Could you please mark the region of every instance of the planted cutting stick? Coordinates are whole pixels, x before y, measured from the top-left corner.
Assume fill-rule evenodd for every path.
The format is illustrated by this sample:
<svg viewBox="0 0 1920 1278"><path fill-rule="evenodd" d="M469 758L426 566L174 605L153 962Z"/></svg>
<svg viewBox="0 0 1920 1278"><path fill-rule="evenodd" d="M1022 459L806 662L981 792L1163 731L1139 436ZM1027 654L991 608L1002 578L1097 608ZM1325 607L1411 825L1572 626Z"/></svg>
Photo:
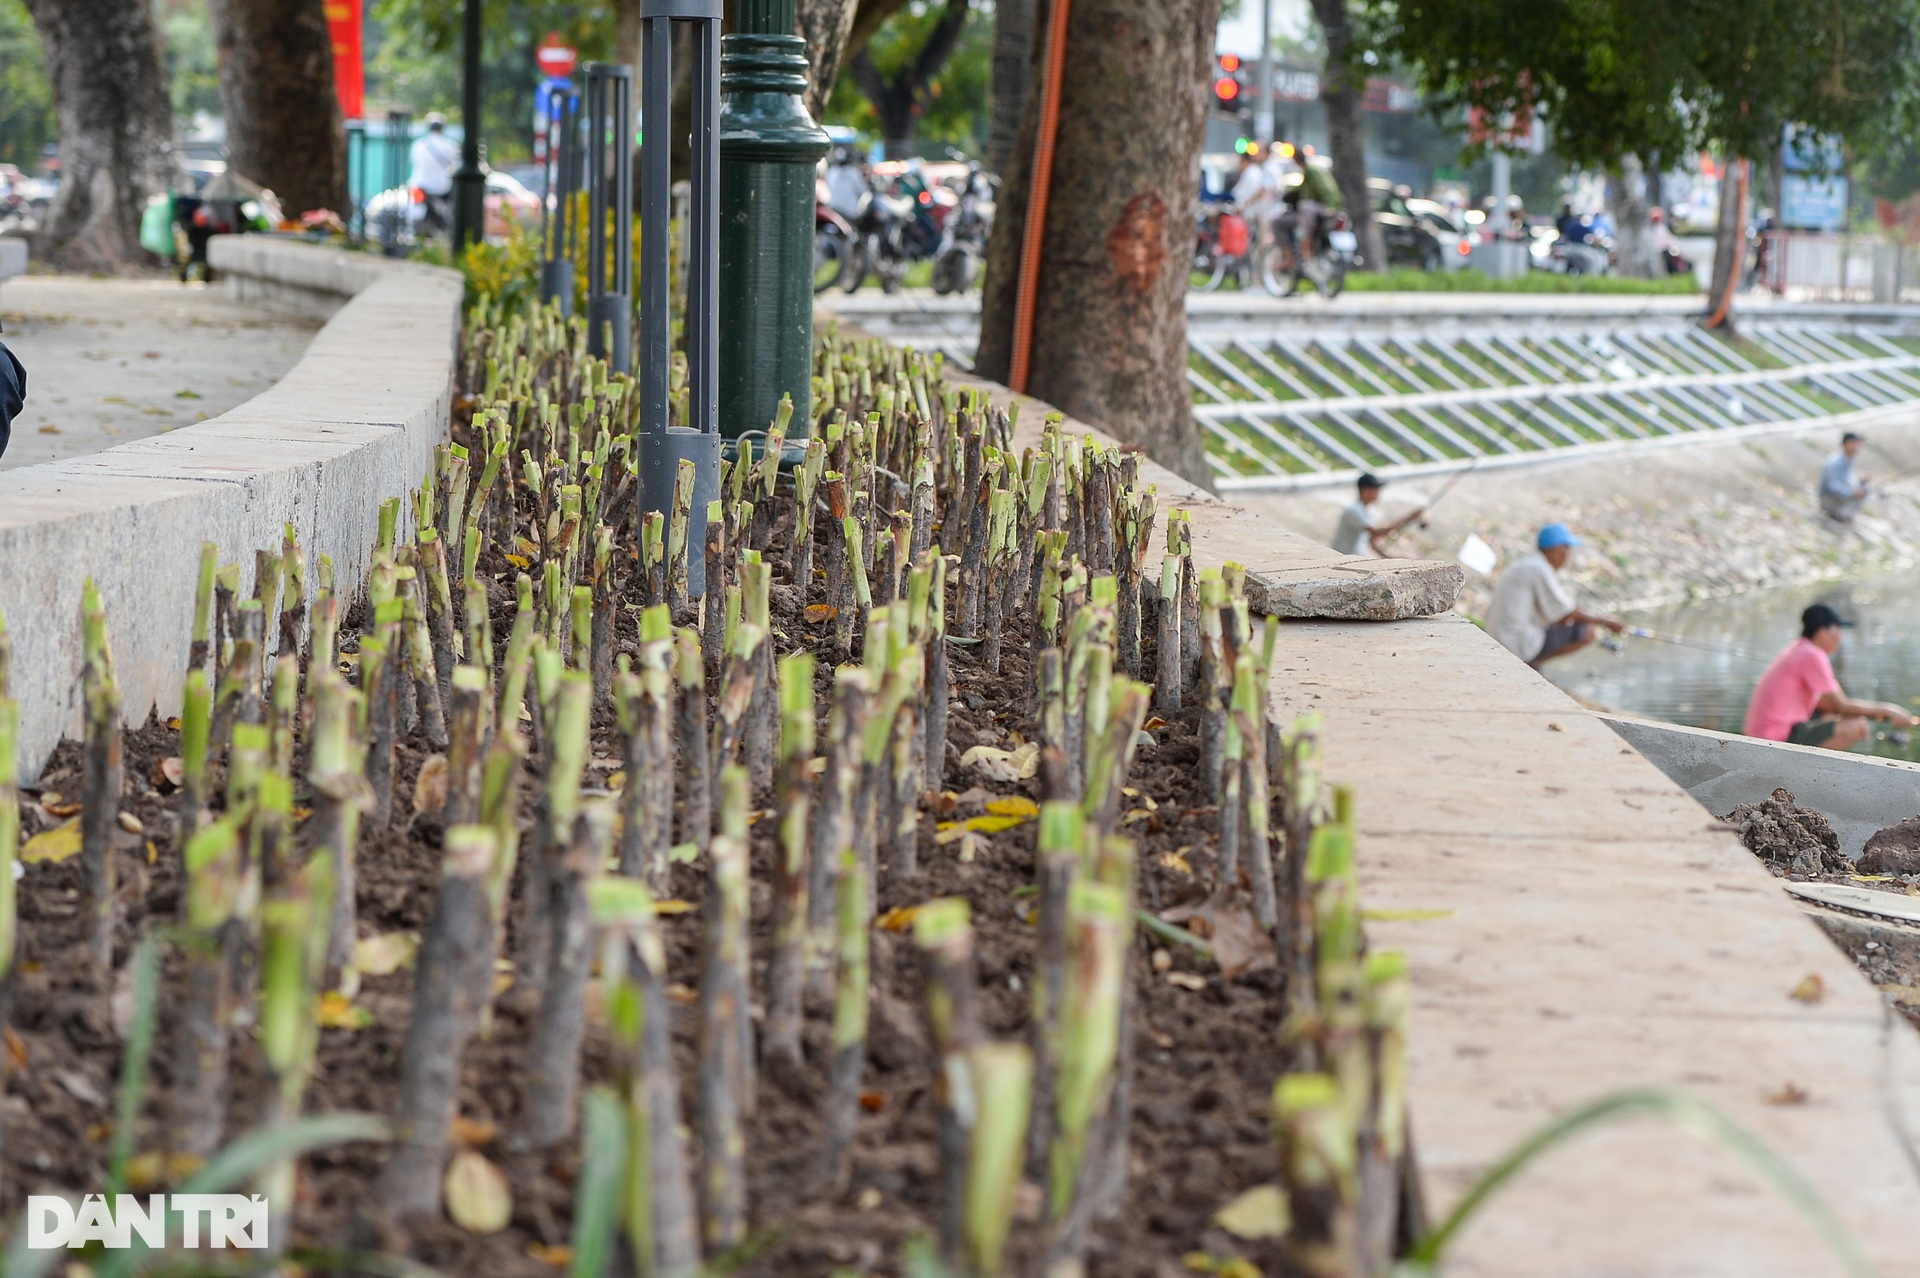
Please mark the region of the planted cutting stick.
<svg viewBox="0 0 1920 1278"><path fill-rule="evenodd" d="M398 590L403 609L407 662L412 675L415 710L430 744L438 751L447 747L447 728L436 675L433 652L416 574L403 567L398 574Z"/></svg>
<svg viewBox="0 0 1920 1278"><path fill-rule="evenodd" d="M466 647L470 662L485 671L491 671L495 668L493 634L486 588L478 579L470 579L465 583ZM476 527L469 545L478 546L481 538ZM318 615L316 610L316 636L319 630Z"/></svg>
<svg viewBox="0 0 1920 1278"><path fill-rule="evenodd" d="M767 977L767 1007L761 1046L766 1062L796 1069L801 1065L802 991L805 977L808 924L808 888L809 765L813 755L815 731L813 684L815 661L811 653L797 652L783 659L780 665L781 732L778 800L779 848L774 860L772 938Z"/></svg>
<svg viewBox="0 0 1920 1278"><path fill-rule="evenodd" d="M621 800L623 823L618 855L621 874L644 881L658 893L669 889L673 807L674 646L668 606L656 604L642 613L637 672L629 672L622 656L617 703L621 728L627 735L625 762L626 781Z"/></svg>
<svg viewBox="0 0 1920 1278"><path fill-rule="evenodd" d="M1178 556L1169 553L1163 558L1157 614L1157 640L1158 664L1154 688L1154 708L1163 714L1178 711L1182 705L1184 680L1183 669L1181 587L1181 562Z"/></svg>
<svg viewBox="0 0 1920 1278"><path fill-rule="evenodd" d="M1201 768L1208 795L1219 803L1222 792L1224 759L1231 666L1227 664L1222 614L1225 600L1225 585L1211 569L1206 571L1200 585L1201 609L1201 650L1197 697L1202 708L1201 725Z"/></svg>
<svg viewBox="0 0 1920 1278"><path fill-rule="evenodd" d="M456 1106L462 1057L480 1016L477 992L490 973L492 927L485 884L498 848L495 831L483 826L454 826L445 832L441 886L420 949L413 1011L402 1052L392 1151L381 1179L380 1200L398 1218L437 1212L441 1204L442 1172Z"/></svg>
<svg viewBox="0 0 1920 1278"><path fill-rule="evenodd" d="M182 782L179 800L179 818L182 841L206 821L208 754L212 712L212 700L205 669L189 670L183 691L180 743L182 767Z"/></svg>
<svg viewBox="0 0 1920 1278"><path fill-rule="evenodd" d="M1290 1018L1310 1014L1314 1000L1314 905L1306 872L1314 833L1323 820L1327 799L1321 773L1320 740L1321 717L1315 712L1297 716L1291 728L1282 733L1284 866L1285 880L1278 894L1287 904L1286 947L1282 954Z"/></svg>
<svg viewBox="0 0 1920 1278"><path fill-rule="evenodd" d="M989 499L989 518L983 565L985 579L982 596L984 615L981 624L983 635L983 663L989 672L999 674L1002 648L1003 608L1005 591L1011 577L1017 574L1019 563L1016 545L1015 493L1005 490L996 490Z"/></svg>
<svg viewBox="0 0 1920 1278"><path fill-rule="evenodd" d="M219 1147L224 1132L228 1094L228 1058L232 1016L231 975L245 928L236 917L245 875L240 830L243 813L231 812L188 838L182 858L185 876L183 922L179 938L182 959L181 998L173 1056L174 1086L170 1093L169 1144L171 1152L206 1157Z"/></svg>
<svg viewBox="0 0 1920 1278"><path fill-rule="evenodd" d="M450 712L447 787L442 826L469 824L478 822L482 791L489 691L486 672L478 666L463 664L452 672L450 691Z"/></svg>
<svg viewBox="0 0 1920 1278"><path fill-rule="evenodd" d="M682 458L677 464L668 520L666 558L666 599L674 624L687 624L694 619L690 594L689 564L691 519L696 471L694 462Z"/></svg>
<svg viewBox="0 0 1920 1278"><path fill-rule="evenodd" d="M899 680L904 690L893 712L885 781L890 784L890 793L878 796L887 802L892 817L885 839L891 875L897 879L911 878L918 873L919 804L924 785L918 710L923 688L923 663L919 644L903 642L896 651L890 676Z"/></svg>
<svg viewBox="0 0 1920 1278"><path fill-rule="evenodd" d="M367 742L366 775L370 790L369 816L375 828L385 828L392 820L397 702L393 681L386 677L390 657L386 641L376 633L361 637L358 668L363 699L360 712L363 720L362 734Z"/></svg>
<svg viewBox="0 0 1920 1278"><path fill-rule="evenodd" d="M495 730L517 729L525 711L528 671L535 637L536 620L533 582L527 574L521 573L516 579L516 611L500 673L500 695L494 714Z"/></svg>
<svg viewBox="0 0 1920 1278"><path fill-rule="evenodd" d="M1123 1205L1131 1160L1130 1146L1134 1079L1136 1066L1134 1025L1137 999L1136 983L1126 978L1126 954L1132 946L1136 916L1137 851L1132 839L1110 834L1099 842L1091 871L1095 880L1119 888L1128 907L1121 924L1122 988L1114 1089L1100 1128L1101 1145L1090 1166L1091 1180L1082 1184L1092 1200L1094 1217L1102 1221L1116 1219Z"/></svg>
<svg viewBox="0 0 1920 1278"><path fill-rule="evenodd" d="M1237 736L1241 766L1239 804L1231 819L1239 828L1238 842L1252 886L1253 902L1257 921L1269 934L1276 934L1279 923L1273 862L1269 842L1270 806L1266 745L1264 685L1256 673L1256 664L1251 654L1243 654L1236 666L1231 712L1233 734ZM1222 809L1223 829L1229 818Z"/></svg>
<svg viewBox="0 0 1920 1278"><path fill-rule="evenodd" d="M747 713L744 741L746 766L756 785L771 782L780 718L780 694L775 682L770 605L771 566L757 549L741 555L742 619L759 629L765 638L753 656L753 685Z"/></svg>
<svg viewBox="0 0 1920 1278"><path fill-rule="evenodd" d="M1361 1260L1358 1206L1362 1190L1358 1165L1356 1128L1338 1080L1327 1073L1283 1073L1274 1086L1271 1112L1289 1224L1282 1246L1290 1271L1335 1278L1369 1273Z"/></svg>
<svg viewBox="0 0 1920 1278"><path fill-rule="evenodd" d="M312 679L313 717L309 739L309 782L313 797L314 856L328 861L333 886L325 958L326 977L331 987L338 987L352 966L354 945L357 938L355 895L357 886L356 853L360 814L371 803L371 793L362 774L362 755L354 728L361 698L332 672L322 670Z"/></svg>
<svg viewBox="0 0 1920 1278"><path fill-rule="evenodd" d="M711 773L716 777L738 762L740 746L750 711L760 648L766 637L759 627L743 622L736 627L725 680L719 691L715 708L718 721L714 734L714 754Z"/></svg>
<svg viewBox="0 0 1920 1278"><path fill-rule="evenodd" d="M998 1278L1002 1275L1005 1244L1010 1231L1031 1110L1033 1062L1028 1048L1017 1044L997 1043L977 1045L968 1056L977 1112L967 1153L962 1230L964 1272L979 1278Z"/></svg>
<svg viewBox="0 0 1920 1278"><path fill-rule="evenodd" d="M799 602L804 609L813 592L813 557L812 536L816 494L826 467L826 444L822 439L809 439L803 461L794 471L795 496L793 525L790 531L789 556L789 578L799 594Z"/></svg>
<svg viewBox="0 0 1920 1278"><path fill-rule="evenodd" d="M821 1174L838 1190L845 1188L849 1170L846 1155L853 1137L860 1087L865 1068L870 991L868 878L865 869L851 851L841 852L836 899L835 989L828 1094L823 1122Z"/></svg>
<svg viewBox="0 0 1920 1278"><path fill-rule="evenodd" d="M939 1201L938 1228L942 1256L950 1265L960 1257L967 1215L968 1165L973 1128L979 1117L978 1092L972 1070L972 1055L980 1037L974 1003L977 980L969 903L963 897L937 899L921 906L914 922L914 939L920 951L926 990L926 1011L943 1175ZM1018 1156L1012 1169L1018 1179Z"/></svg>
<svg viewBox="0 0 1920 1278"><path fill-rule="evenodd" d="M665 513L660 511L648 511L642 517L640 526L639 569L642 603L649 606L666 602L667 576L666 551L667 530Z"/></svg>
<svg viewBox="0 0 1920 1278"><path fill-rule="evenodd" d="M103 600L90 578L84 586L82 620L84 660L82 673L85 714L81 864L83 889L81 917L87 919L88 951L98 987L105 991L111 978L115 914L116 868L113 844L118 826L119 807L124 784L120 694L115 680Z"/></svg>
<svg viewBox="0 0 1920 1278"><path fill-rule="evenodd" d="M808 838L811 855L807 896L809 911L809 986L824 995L833 966L838 871L842 852L852 848L854 837L854 800L861 769L861 752L872 682L866 671L854 667L842 667L834 672L834 692L828 720L825 766L820 783L819 800L812 810Z"/></svg>
<svg viewBox="0 0 1920 1278"><path fill-rule="evenodd" d="M1054 1126L1053 1091L1059 1056L1060 1015L1065 995L1071 891L1081 865L1085 818L1078 802L1054 800L1042 804L1038 835L1036 924L1037 931L1030 1040L1033 1062L1033 1105L1027 1164L1037 1175L1043 1172Z"/></svg>
<svg viewBox="0 0 1920 1278"><path fill-rule="evenodd" d="M741 1243L747 1226L743 1120L751 1107L752 1077L748 931L747 809L751 797L746 770L730 766L721 776L723 833L710 842L711 877L707 901L699 1009L699 1048L701 1067L699 1122L704 1161L701 1194L704 1239L709 1250L725 1250Z"/></svg>
<svg viewBox="0 0 1920 1278"><path fill-rule="evenodd" d="M315 1013L325 962L333 885L330 862L318 857L284 878L270 891L260 907L261 931L259 1042L274 1085L268 1093L266 1128L283 1127L297 1117L319 1044ZM261 1178L268 1201L289 1209L294 1202L295 1164L290 1155L271 1162Z"/></svg>
<svg viewBox="0 0 1920 1278"><path fill-rule="evenodd" d="M689 625L676 631L676 724L678 840L683 843L702 844L712 829L710 787L711 783L707 703L698 632Z"/></svg>
<svg viewBox="0 0 1920 1278"><path fill-rule="evenodd" d="M935 521L934 478L934 461L927 452L922 451L914 473L911 512L911 528L908 563L919 564L932 545L933 526Z"/></svg>
<svg viewBox="0 0 1920 1278"><path fill-rule="evenodd" d="M552 729L545 744L542 806L539 814L537 856L527 864L524 923L520 933L522 951L517 961L517 983L528 1000L538 1000L545 992L553 955L564 940L555 913L557 875L565 873L580 809L581 775L588 756L591 691L590 679L576 672L565 672L557 678Z"/></svg>
<svg viewBox="0 0 1920 1278"><path fill-rule="evenodd" d="M445 548L434 528L419 530L415 551L416 561L425 578L415 586L423 598L437 693L444 714L451 698L451 676L455 661L462 655L464 636L456 626Z"/></svg>
<svg viewBox="0 0 1920 1278"><path fill-rule="evenodd" d="M947 561L934 546L929 561L930 583L924 644L926 688L922 717L924 724L922 754L925 785L932 789L940 789L944 782L951 682L946 627L945 589Z"/></svg>
<svg viewBox="0 0 1920 1278"><path fill-rule="evenodd" d="M1111 833L1118 825L1121 793L1125 786L1150 698L1149 687L1122 676L1114 681L1109 696L1109 708L1100 734L1090 745L1086 790L1085 810L1088 821L1103 833Z"/></svg>
<svg viewBox="0 0 1920 1278"><path fill-rule="evenodd" d="M572 1133L577 1123L581 1047L586 1033L587 986L592 962L592 922L586 885L600 870L610 852L614 814L610 803L594 802L581 806L563 856L554 861L549 848L546 882L552 926L551 954L528 1055L528 1079L517 1143L544 1150Z"/></svg>
<svg viewBox="0 0 1920 1278"><path fill-rule="evenodd" d="M1054 1118L1047 1177L1048 1270L1075 1272L1085 1245L1085 1230L1094 1209L1100 1169L1090 1165L1089 1154L1101 1149L1096 1127L1108 1113L1118 1049L1129 903L1121 888L1081 878L1072 888L1069 910L1069 956L1060 1017L1060 1051L1055 1082Z"/></svg>
<svg viewBox="0 0 1920 1278"><path fill-rule="evenodd" d="M618 646L617 625L617 598L613 586L614 551L612 530L602 525L595 528L591 583L586 589L592 608L590 635L587 646L589 653L588 667L594 679L596 705L611 704L614 655Z"/></svg>
<svg viewBox="0 0 1920 1278"><path fill-rule="evenodd" d="M661 1278L692 1278L700 1269L699 1223L689 1176L689 1160L681 1130L677 1080L674 1069L665 948L655 916L655 900L641 883L602 875L589 886L595 924L603 939L601 968L617 1092L627 1120L627 1166L621 1218L641 1272Z"/></svg>
<svg viewBox="0 0 1920 1278"><path fill-rule="evenodd" d="M234 604L233 640L224 658L215 701L213 744L216 750L227 743L234 722L257 723L261 717L261 698L259 680L259 660L263 627L262 613L258 601L249 599Z"/></svg>
<svg viewBox="0 0 1920 1278"><path fill-rule="evenodd" d="M727 653L726 602L728 597L726 525L720 500L708 503L705 530L705 588L701 634L706 678L710 685L717 685L721 678Z"/></svg>
<svg viewBox="0 0 1920 1278"><path fill-rule="evenodd" d="M863 532L858 516L850 514L841 521L844 539L845 570L839 595L834 601L835 610L834 651L839 660L846 661L855 658L854 639L856 618L865 615L873 605L867 573L862 556Z"/></svg>

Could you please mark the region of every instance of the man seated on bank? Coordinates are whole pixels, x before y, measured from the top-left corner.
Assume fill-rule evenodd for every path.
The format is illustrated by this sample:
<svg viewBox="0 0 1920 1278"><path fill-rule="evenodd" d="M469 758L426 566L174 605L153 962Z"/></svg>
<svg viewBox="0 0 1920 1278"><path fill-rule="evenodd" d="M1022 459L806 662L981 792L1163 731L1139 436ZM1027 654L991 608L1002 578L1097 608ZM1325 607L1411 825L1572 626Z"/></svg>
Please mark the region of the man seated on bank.
<svg viewBox="0 0 1920 1278"><path fill-rule="evenodd" d="M1802 613L1802 636L1778 655L1761 676L1751 698L1744 725L1746 736L1842 751L1868 738L1871 720L1880 720L1900 728L1911 727L1920 721L1897 704L1847 699L1831 667L1831 655L1840 649L1844 626L1849 625L1828 605L1815 604Z"/></svg>
<svg viewBox="0 0 1920 1278"><path fill-rule="evenodd" d="M1575 652L1592 642L1596 625L1620 634L1626 625L1613 617L1577 609L1572 594L1558 574L1580 542L1563 523L1549 523L1537 535L1537 552L1514 563L1504 572L1496 586L1484 623L1489 634L1536 670L1543 662Z"/></svg>
<svg viewBox="0 0 1920 1278"><path fill-rule="evenodd" d="M1825 516L1839 523L1849 524L1858 513L1867 495L1867 481L1855 474L1855 461L1865 442L1863 436L1848 431L1843 436L1839 450L1828 459L1822 469L1818 492L1819 503Z"/></svg>
<svg viewBox="0 0 1920 1278"><path fill-rule="evenodd" d="M1346 555L1387 557L1386 541L1424 514L1424 506L1391 523L1382 523L1377 503L1385 482L1371 473L1362 473L1357 480L1357 500L1342 509L1333 539L1332 547Z"/></svg>

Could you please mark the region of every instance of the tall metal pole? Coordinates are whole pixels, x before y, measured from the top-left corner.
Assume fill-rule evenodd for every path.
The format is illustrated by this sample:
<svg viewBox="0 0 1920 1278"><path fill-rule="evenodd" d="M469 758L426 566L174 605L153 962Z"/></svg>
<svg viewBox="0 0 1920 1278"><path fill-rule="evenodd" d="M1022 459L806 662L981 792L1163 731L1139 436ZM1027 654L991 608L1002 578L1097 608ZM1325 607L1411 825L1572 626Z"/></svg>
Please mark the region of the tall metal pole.
<svg viewBox="0 0 1920 1278"><path fill-rule="evenodd" d="M465 0L464 25L464 63L462 93L462 162L453 179L452 242L455 251L482 238L484 231L484 175L480 166L482 74L481 65L483 0Z"/></svg>
<svg viewBox="0 0 1920 1278"><path fill-rule="evenodd" d="M1257 98L1255 110L1255 133L1264 154L1273 145L1275 138L1275 127L1272 54L1273 44L1272 22L1274 0L1262 0L1261 48L1257 72Z"/></svg>

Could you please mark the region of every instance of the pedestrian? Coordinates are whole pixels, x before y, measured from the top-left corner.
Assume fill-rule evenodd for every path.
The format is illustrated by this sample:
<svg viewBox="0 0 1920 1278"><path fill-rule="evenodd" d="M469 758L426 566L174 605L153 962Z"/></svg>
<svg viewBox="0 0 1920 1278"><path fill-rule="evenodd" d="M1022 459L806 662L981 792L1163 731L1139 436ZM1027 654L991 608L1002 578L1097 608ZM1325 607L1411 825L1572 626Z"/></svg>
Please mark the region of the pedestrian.
<svg viewBox="0 0 1920 1278"><path fill-rule="evenodd" d="M4 455L9 442L12 422L24 407L27 385L27 377L24 368L3 341L0 341L0 456Z"/></svg>
<svg viewBox="0 0 1920 1278"><path fill-rule="evenodd" d="M1844 627L1852 625L1826 604L1814 604L1802 612L1802 635L1772 661L1760 678L1751 697L1743 728L1746 735L1762 739L1843 751L1868 738L1871 719L1887 722L1898 728L1912 727L1920 720L1896 704L1848 699L1832 669L1831 656L1841 648Z"/></svg>
<svg viewBox="0 0 1920 1278"><path fill-rule="evenodd" d="M454 172L460 161L460 149L445 133L445 118L440 112L430 112L426 118L427 131L412 143L409 153L410 171L409 184L424 193L429 226L435 228L449 224L449 200L453 186Z"/></svg>
<svg viewBox="0 0 1920 1278"><path fill-rule="evenodd" d="M1580 610L1559 574L1580 542L1562 522L1541 527L1536 539L1537 552L1512 564L1498 581L1485 620L1486 629L1496 640L1535 669L1549 660L1575 652L1592 641L1594 625L1621 634L1627 627L1614 617Z"/></svg>
<svg viewBox="0 0 1920 1278"><path fill-rule="evenodd" d="M1830 519L1842 525L1850 524L1859 511L1867 494L1867 482L1855 473L1855 460L1864 445L1864 436L1847 431L1842 437L1839 450L1829 457L1822 470L1818 490L1818 498L1822 511Z"/></svg>
<svg viewBox="0 0 1920 1278"><path fill-rule="evenodd" d="M1418 508L1393 523L1381 523L1378 503L1385 481L1370 473L1363 473L1356 481L1357 499L1342 509L1332 543L1333 548L1346 555L1386 557L1385 542L1391 537L1419 518L1424 512L1424 508Z"/></svg>

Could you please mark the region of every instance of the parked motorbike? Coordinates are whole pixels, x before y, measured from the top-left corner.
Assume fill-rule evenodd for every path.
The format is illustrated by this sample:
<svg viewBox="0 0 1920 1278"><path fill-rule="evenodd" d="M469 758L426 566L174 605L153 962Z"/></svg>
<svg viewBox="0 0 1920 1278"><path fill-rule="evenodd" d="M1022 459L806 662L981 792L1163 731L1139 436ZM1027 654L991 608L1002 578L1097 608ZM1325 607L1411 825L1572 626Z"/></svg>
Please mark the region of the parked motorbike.
<svg viewBox="0 0 1920 1278"><path fill-rule="evenodd" d="M823 201L817 201L813 290L818 295L843 281L855 251L856 232L850 223Z"/></svg>
<svg viewBox="0 0 1920 1278"><path fill-rule="evenodd" d="M996 181L976 162L969 162L966 185L955 207L944 219L939 245L935 252L931 283L936 294L965 293L972 285L979 263L983 261L995 211Z"/></svg>
<svg viewBox="0 0 1920 1278"><path fill-rule="evenodd" d="M930 214L923 216L919 202L915 196L875 191L868 196L852 224L855 232L854 250L840 284L846 293L857 292L871 272L879 278L883 292L891 294L899 289L910 263L932 257L941 239Z"/></svg>

